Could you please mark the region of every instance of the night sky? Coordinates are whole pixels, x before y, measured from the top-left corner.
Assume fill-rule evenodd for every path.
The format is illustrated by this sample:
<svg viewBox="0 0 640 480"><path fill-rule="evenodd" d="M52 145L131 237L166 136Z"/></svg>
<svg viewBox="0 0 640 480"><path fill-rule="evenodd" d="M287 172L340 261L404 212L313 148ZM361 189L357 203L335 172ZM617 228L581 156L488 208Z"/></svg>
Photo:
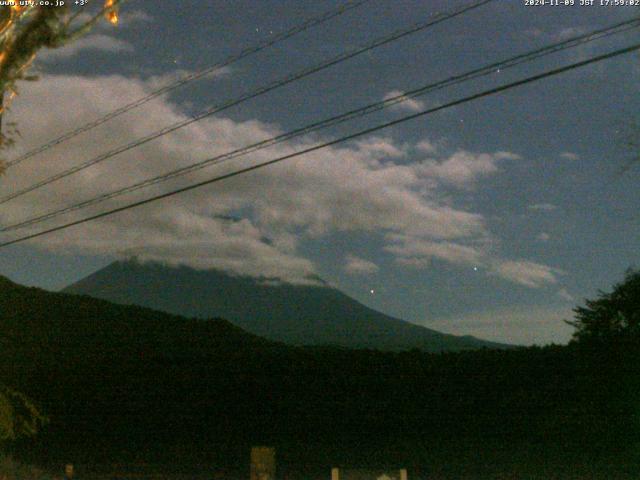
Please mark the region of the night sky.
<svg viewBox="0 0 640 480"><path fill-rule="evenodd" d="M131 256L200 268L219 268L235 274L276 277L286 282L305 283L312 272L369 306L399 318L447 332L522 344L566 343L572 330L561 321L571 317L571 308L621 279L626 268L640 263L640 163L635 163L640 135L640 56L636 52L430 115L224 182L0 250L0 273L20 283L58 290L117 259ZM377 49L228 110L0 206L0 225L6 225L281 133L550 43L638 16L637 6L526 6L524 0L498 0L466 14ZM105 22L82 40L62 50L42 52L35 65L40 81L22 83L5 121L16 121L22 135L5 157L9 159L134 100L187 73L197 71L336 6L338 1L263 0L203 1L131 0L121 9L121 24L115 28ZM2 196L208 108L442 11L469 3L460 1L370 0L367 4L189 85L9 169L0 180ZM300 149L492 87L637 42L638 29L408 101L384 111L132 194L20 232L1 234L4 240L86 215Z"/></svg>

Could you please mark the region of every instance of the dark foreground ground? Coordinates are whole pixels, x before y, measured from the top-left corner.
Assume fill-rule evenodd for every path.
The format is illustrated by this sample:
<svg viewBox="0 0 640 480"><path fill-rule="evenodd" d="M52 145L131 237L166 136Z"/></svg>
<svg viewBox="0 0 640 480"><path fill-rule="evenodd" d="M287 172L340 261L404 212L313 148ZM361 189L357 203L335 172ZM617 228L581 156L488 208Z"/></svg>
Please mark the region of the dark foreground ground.
<svg viewBox="0 0 640 480"><path fill-rule="evenodd" d="M13 454L27 463L44 466L57 473L66 462L78 465L78 478L136 478L130 467L102 467L148 464L156 466L137 475L201 474L208 478L248 478L250 446L258 445L275 446L280 479L329 478L331 467L406 467L410 478L483 478L606 479L640 478L640 349L637 343L559 346L433 354L419 351L387 352L322 347L306 348L291 347L252 336L223 320L191 320L137 307L121 306L89 298L46 292L5 282L0 289L0 379L32 398L51 419L36 438L12 446Z"/></svg>
<svg viewBox="0 0 640 480"><path fill-rule="evenodd" d="M536 463L528 459L500 459L498 463L492 463L493 458L485 457L483 459L473 458L458 459L456 464L425 465L408 470L408 478L424 480L475 479L534 479L538 480L557 479L577 480L592 479L638 479L638 463L624 465L619 460L612 460L611 464L603 459L595 463L592 459L586 459L584 464L567 464L551 462L547 460ZM93 466L96 471L88 471L92 467L80 465L78 471L84 474L77 477L86 480L220 480L224 479L235 480L249 480L249 467L243 469L218 469L204 465L184 466L180 468L175 465ZM329 480L331 476L330 469L322 469L317 465L309 468L300 467L277 473L277 478L291 480ZM390 467L389 471L397 469Z"/></svg>

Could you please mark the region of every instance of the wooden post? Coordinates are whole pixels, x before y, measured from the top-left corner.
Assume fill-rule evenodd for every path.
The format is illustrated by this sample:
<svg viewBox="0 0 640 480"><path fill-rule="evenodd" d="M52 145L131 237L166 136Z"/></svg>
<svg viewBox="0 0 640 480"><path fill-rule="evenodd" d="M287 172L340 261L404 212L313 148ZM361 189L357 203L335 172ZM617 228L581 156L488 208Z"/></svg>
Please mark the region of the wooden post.
<svg viewBox="0 0 640 480"><path fill-rule="evenodd" d="M275 473L276 469L275 458L275 449L271 447L252 447L251 452L250 480L275 480Z"/></svg>
<svg viewBox="0 0 640 480"><path fill-rule="evenodd" d="M74 470L74 465L69 463L65 465L64 470L64 479L67 480L72 480L74 476L75 471Z"/></svg>
<svg viewBox="0 0 640 480"><path fill-rule="evenodd" d="M407 480L408 476L407 473L407 469L400 469L400 480Z"/></svg>
<svg viewBox="0 0 640 480"><path fill-rule="evenodd" d="M331 480L339 480L339 469L337 468L332 468L331 473Z"/></svg>

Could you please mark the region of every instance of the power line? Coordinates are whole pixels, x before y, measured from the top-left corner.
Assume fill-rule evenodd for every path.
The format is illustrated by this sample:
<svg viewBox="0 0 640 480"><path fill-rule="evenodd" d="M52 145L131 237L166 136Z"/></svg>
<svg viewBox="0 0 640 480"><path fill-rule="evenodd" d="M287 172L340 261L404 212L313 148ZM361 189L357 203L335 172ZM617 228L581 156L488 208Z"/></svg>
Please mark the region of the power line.
<svg viewBox="0 0 640 480"><path fill-rule="evenodd" d="M33 217L12 225L0 228L0 232L11 231L31 225L117 197L185 174L275 145L309 133L340 124L352 119L367 115L412 98L456 84L491 74L498 70L506 70L515 66L570 48L635 28L640 24L640 18L619 23L614 25L521 54L502 61L496 62L460 75L456 76L412 90L385 100L362 107L253 144L172 171L87 200L74 205Z"/></svg>
<svg viewBox="0 0 640 480"><path fill-rule="evenodd" d="M506 84L429 109L424 110L392 121L359 131L355 133L299 151L229 173L221 175L184 187L91 216L9 241L0 244L1 248L68 228L102 218L198 188L259 169L264 167L347 141L436 112L511 89L520 86L531 83L591 64L640 50L640 42L631 46L620 49L579 62L555 69L514 82Z"/></svg>
<svg viewBox="0 0 640 480"><path fill-rule="evenodd" d="M187 75L152 92L93 121L66 133L34 149L7 163L6 168L14 166L27 159L32 157L96 127L133 109L143 105L157 97L177 89L186 84L204 77L249 56L257 53L280 42L288 39L311 28L326 22L366 3L371 0L348 0L348 2L335 9L330 10L317 17L313 17L290 29L270 37L262 42L241 51L228 57L222 61L204 69Z"/></svg>
<svg viewBox="0 0 640 480"><path fill-rule="evenodd" d="M175 170L93 198L67 207L42 214L2 228L0 232L11 231L45 221L132 192L241 156L287 141L300 136L336 125L383 109L411 98L494 73L497 70L505 70L557 52L635 28L640 25L640 18L617 23L611 26L571 38L561 42L549 45L497 62L473 70L469 72L417 88L379 102L374 103L291 131Z"/></svg>
<svg viewBox="0 0 640 480"><path fill-rule="evenodd" d="M114 149L33 184L20 190L0 198L0 204L2 204L97 164L108 159L142 145L215 114L276 89L333 66L409 35L422 31L435 25L454 18L477 8L494 0L480 0L455 10L431 15L429 20L417 23L409 27L378 38L367 44L324 61L319 64L309 67L245 94L240 97L212 107L191 118L171 125L127 144Z"/></svg>

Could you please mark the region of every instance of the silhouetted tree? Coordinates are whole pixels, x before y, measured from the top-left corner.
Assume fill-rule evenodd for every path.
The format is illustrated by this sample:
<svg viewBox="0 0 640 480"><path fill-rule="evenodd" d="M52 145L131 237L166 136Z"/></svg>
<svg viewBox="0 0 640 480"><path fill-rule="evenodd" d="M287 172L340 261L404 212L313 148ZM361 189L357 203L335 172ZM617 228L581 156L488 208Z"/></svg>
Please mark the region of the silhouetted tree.
<svg viewBox="0 0 640 480"><path fill-rule="evenodd" d="M567 321L577 329L573 335L573 341L581 343L599 343L615 341L636 342L640 341L640 270L629 269L626 273L624 280L614 286L613 291L609 293L599 292L599 297L594 300L586 300L586 306L574 308L576 321Z"/></svg>
<svg viewBox="0 0 640 480"><path fill-rule="evenodd" d="M81 9L74 14L70 13L70 2L57 6L39 6L34 3L22 6L17 0L10 5L0 8L0 93L14 91L15 81L28 78L27 71L39 50L43 48L58 48L76 40L88 32L98 21L104 15L112 23L117 23L118 19L117 13L118 5L124 0L105 0L104 7L100 12L88 20L80 22L74 22L79 16Z"/></svg>
<svg viewBox="0 0 640 480"><path fill-rule="evenodd" d="M70 1L57 6L40 5L35 2L23 5L18 0L14 0L5 6L0 6L0 148L12 145L15 133L15 128L8 132L2 130L2 113L17 91L16 83L21 80L36 80L37 77L29 74L29 69L38 52L44 48L60 48L87 34L103 15L114 25L118 22L118 6L124 0L105 0L103 10L86 20L80 17L81 9L76 9L76 13L71 14ZM0 173L2 173L2 164L0 160Z"/></svg>

